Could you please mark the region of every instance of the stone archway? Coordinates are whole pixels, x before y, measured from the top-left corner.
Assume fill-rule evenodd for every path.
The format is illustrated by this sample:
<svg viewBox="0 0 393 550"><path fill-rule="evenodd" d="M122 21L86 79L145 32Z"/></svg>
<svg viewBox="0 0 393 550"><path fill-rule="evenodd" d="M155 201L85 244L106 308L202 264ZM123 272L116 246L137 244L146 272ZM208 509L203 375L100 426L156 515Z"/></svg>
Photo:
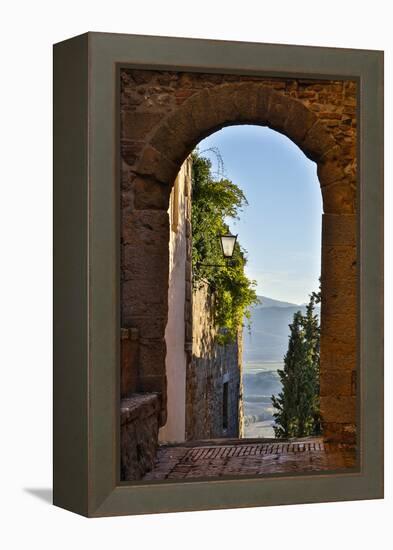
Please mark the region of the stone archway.
<svg viewBox="0 0 393 550"><path fill-rule="evenodd" d="M322 260L321 359L321 406L325 438L351 442L355 439L356 311L356 152L355 83L309 81L302 85L288 79L264 79L203 74L124 70L122 94L122 327L137 327L140 335L137 390L144 392L158 392L161 397L161 425L165 424L166 410L165 344L164 336L168 304L168 250L169 226L167 210L170 190L182 163L201 139L225 126L241 124L265 125L284 134L298 145L307 156L317 163L323 201ZM142 89L143 99L135 95L135 84ZM338 109L327 109L334 104Z"/></svg>

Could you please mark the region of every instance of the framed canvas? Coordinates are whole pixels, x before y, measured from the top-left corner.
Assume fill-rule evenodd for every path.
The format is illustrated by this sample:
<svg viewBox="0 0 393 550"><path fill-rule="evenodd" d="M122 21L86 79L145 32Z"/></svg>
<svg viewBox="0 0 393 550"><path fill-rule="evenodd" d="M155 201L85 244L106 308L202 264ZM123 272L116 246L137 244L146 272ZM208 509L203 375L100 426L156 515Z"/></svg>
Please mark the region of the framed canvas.
<svg viewBox="0 0 393 550"><path fill-rule="evenodd" d="M383 498L383 52L373 51L99 33L88 33L54 45L54 504L88 517ZM236 212L244 196L222 172L214 178L210 162L195 147L218 130L240 126L267 128L287 138L314 167L322 207L320 291L312 294L309 304L292 308L290 343L279 375L282 385L266 409L275 409L274 422L252 413L252 403L262 401L244 372L243 360L248 337L243 332L243 316L248 306L260 304L243 272L246 261L240 234L231 231L226 219ZM214 190L238 206L222 211L214 246L203 240L215 209L205 210ZM230 292L242 288L241 300ZM198 196L202 179L209 184Z"/></svg>

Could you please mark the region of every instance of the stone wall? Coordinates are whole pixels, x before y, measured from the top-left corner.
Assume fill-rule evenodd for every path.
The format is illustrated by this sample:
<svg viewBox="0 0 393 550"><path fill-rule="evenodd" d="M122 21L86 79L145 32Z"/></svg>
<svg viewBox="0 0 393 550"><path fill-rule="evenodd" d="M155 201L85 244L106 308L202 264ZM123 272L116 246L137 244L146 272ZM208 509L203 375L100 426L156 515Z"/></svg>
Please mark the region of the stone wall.
<svg viewBox="0 0 393 550"><path fill-rule="evenodd" d="M121 352L121 399L129 396L137 391L138 383L139 353L139 343L138 330L131 328L127 329L121 328L121 344L120 348Z"/></svg>
<svg viewBox="0 0 393 550"><path fill-rule="evenodd" d="M138 480L147 472L153 468L157 448L159 421L158 423L160 404L158 396L153 394L147 395L135 394L121 401L121 481L127 481Z"/></svg>
<svg viewBox="0 0 393 550"><path fill-rule="evenodd" d="M193 334L192 355L187 366L186 436L187 440L196 440L227 437L239 437L242 433L242 417L240 413L241 369L242 363L241 330L238 335L238 341L225 345L217 345L216 340L217 330L215 326L213 313L214 309L214 296L206 283L201 283L194 291L192 296L193 322ZM223 397L226 391L228 396ZM226 406L224 411L224 400Z"/></svg>
<svg viewBox="0 0 393 550"><path fill-rule="evenodd" d="M357 279L356 206L356 135L357 83L349 80L311 80L197 73L121 69L121 143L122 165L121 197L122 227L122 266L121 305L122 327L139 329L139 368L138 391L159 393L161 398L160 424L164 426L166 419L165 329L168 309L168 252L169 232L168 207L171 188L182 163L201 139L226 125L251 124L266 125L288 136L309 158L317 163L323 201L321 339L321 407L326 438L340 440L353 440L355 436L356 416L356 283Z"/></svg>

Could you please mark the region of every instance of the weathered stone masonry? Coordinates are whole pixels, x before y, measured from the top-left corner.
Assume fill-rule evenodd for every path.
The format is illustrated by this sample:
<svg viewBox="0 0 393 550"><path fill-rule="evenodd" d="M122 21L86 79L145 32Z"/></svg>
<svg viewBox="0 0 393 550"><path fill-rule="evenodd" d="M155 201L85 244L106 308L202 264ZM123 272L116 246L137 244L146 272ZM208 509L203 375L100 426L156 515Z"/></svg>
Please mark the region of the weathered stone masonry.
<svg viewBox="0 0 393 550"><path fill-rule="evenodd" d="M224 345L219 345L216 341L217 330L214 319L215 296L206 283L197 284L192 294L193 330L192 356L187 364L186 415L186 440L193 440L210 439L228 437L239 437L242 433L242 417L239 398L241 391L242 347L242 331L239 329L237 341Z"/></svg>
<svg viewBox="0 0 393 550"><path fill-rule="evenodd" d="M131 397L122 399L121 404L121 480L138 480L147 472L153 468L157 450L159 401L155 394L145 395L133 394Z"/></svg>
<svg viewBox="0 0 393 550"><path fill-rule="evenodd" d="M306 155L317 163L324 207L322 245L322 267L321 406L326 438L352 441L355 435L356 327L356 83L351 81L328 81L260 78L234 75L148 71L125 69L121 73L122 228L122 327L139 329L139 357L137 391L142 392L157 392L160 396L160 425L165 424L166 408L165 349L164 335L168 308L168 203L170 190L183 161L201 139L224 126L238 124L253 124L266 125L286 135L299 146Z"/></svg>

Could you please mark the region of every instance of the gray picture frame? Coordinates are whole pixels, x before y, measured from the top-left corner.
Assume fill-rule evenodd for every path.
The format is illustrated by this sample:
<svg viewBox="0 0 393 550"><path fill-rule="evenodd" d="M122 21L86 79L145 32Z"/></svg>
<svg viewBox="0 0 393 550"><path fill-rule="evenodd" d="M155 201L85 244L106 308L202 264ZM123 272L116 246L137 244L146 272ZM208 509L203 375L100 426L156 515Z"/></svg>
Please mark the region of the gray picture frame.
<svg viewBox="0 0 393 550"><path fill-rule="evenodd" d="M91 517L365 499L383 498L383 51L373 51L100 33L92 32L54 45L54 408L53 419L54 441L54 505ZM296 78L355 79L359 82L358 109L359 132L358 229L359 233L358 332L359 412L359 469L355 471L271 477L125 484L119 481L119 346L120 339L119 304L120 265L119 260L119 216L117 74L121 66L291 77Z"/></svg>

